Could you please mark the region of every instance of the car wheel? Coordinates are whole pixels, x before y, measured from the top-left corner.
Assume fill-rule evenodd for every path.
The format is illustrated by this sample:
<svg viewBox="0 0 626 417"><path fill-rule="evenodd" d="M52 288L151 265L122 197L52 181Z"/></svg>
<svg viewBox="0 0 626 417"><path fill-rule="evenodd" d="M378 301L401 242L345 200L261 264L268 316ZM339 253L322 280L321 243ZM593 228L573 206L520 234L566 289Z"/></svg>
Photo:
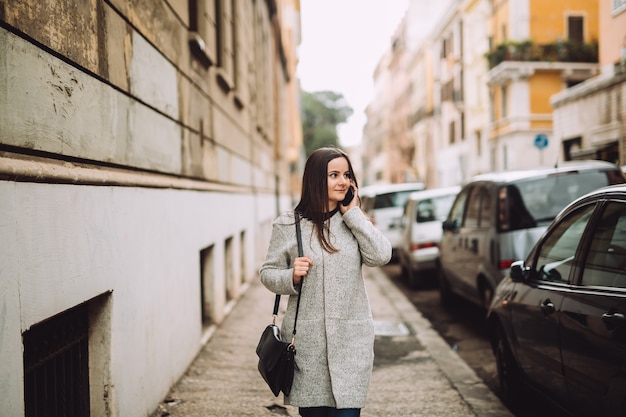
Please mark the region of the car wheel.
<svg viewBox="0 0 626 417"><path fill-rule="evenodd" d="M494 352L496 361L498 381L499 381L500 395L503 401L508 405L514 405L519 404L520 400L523 396L521 391L523 388L521 373L514 359L503 329L500 327L497 332Z"/></svg>
<svg viewBox="0 0 626 417"><path fill-rule="evenodd" d="M417 272L413 269L412 264L411 262L408 262L406 266L406 271L405 276L407 280L408 286L412 289L418 289L420 285L420 279L418 276Z"/></svg>
<svg viewBox="0 0 626 417"><path fill-rule="evenodd" d="M406 263L401 260L400 264L401 270L401 274L402 280L407 281L405 282L410 282L410 272L408 268L407 267Z"/></svg>
<svg viewBox="0 0 626 417"><path fill-rule="evenodd" d="M453 294L450 288L449 282L448 282L444 272L440 265L437 268L438 287L440 295L440 301L442 305L447 306L451 305L452 303Z"/></svg>
<svg viewBox="0 0 626 417"><path fill-rule="evenodd" d="M400 269L402 276L402 280L408 284L410 287L411 283L411 268L407 262L401 261L400 264Z"/></svg>
<svg viewBox="0 0 626 417"><path fill-rule="evenodd" d="M484 282L483 281L480 285L480 294L482 306L485 310L486 311L488 311L491 305L493 298L494 291L490 285Z"/></svg>

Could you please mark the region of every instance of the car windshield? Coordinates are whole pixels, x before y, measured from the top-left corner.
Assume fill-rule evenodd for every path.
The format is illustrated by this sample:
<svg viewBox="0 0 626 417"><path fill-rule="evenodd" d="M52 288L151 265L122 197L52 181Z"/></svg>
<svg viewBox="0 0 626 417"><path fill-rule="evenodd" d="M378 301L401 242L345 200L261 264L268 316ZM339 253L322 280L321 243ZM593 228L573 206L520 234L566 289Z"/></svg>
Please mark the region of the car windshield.
<svg viewBox="0 0 626 417"><path fill-rule="evenodd" d="M576 172L519 182L514 186L519 192L522 201L514 204L521 204L521 209L531 216L535 223L551 221L568 204L577 198L595 189L611 184L606 172Z"/></svg>

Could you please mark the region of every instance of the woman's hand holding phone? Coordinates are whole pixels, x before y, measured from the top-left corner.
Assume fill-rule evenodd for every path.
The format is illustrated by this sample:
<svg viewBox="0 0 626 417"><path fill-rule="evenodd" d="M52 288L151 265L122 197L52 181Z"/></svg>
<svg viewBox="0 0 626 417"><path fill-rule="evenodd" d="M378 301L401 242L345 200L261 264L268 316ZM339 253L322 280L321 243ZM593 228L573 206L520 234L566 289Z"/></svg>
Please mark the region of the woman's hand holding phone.
<svg viewBox="0 0 626 417"><path fill-rule="evenodd" d="M358 192L354 186L350 185L346 193L344 200L341 201L340 205L340 209L342 213L344 213L356 205L357 197L356 199L357 195Z"/></svg>

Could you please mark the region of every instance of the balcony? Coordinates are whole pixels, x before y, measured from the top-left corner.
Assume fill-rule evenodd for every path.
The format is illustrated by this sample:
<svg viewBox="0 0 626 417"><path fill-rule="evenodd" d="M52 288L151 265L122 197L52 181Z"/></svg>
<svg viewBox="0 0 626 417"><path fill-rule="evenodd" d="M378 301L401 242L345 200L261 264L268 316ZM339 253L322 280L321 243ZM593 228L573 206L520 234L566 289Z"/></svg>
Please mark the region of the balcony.
<svg viewBox="0 0 626 417"><path fill-rule="evenodd" d="M497 46L485 54L491 70L505 61L538 62L557 62L580 63L598 63L598 46L597 42L585 43L566 41L559 41L543 44L536 44L530 40L519 42L510 41Z"/></svg>
<svg viewBox="0 0 626 417"><path fill-rule="evenodd" d="M572 86L598 74L599 70L598 57L598 47L596 43L555 42L546 44L534 44L531 40L522 42L508 42L498 46L485 55L489 62L488 85L503 85L513 80L527 79L538 72L559 72L567 86Z"/></svg>

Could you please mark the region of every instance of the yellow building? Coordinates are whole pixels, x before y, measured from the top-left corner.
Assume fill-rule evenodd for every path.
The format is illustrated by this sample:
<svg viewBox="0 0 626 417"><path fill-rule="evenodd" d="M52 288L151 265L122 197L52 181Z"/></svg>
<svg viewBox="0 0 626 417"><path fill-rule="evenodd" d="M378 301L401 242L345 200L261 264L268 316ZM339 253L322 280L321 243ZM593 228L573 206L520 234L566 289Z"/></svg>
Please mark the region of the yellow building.
<svg viewBox="0 0 626 417"><path fill-rule="evenodd" d="M564 159L600 159L626 166L626 103L622 97L626 97L626 1L600 0L599 9L600 34L599 39L599 60L601 74L553 96L551 102L554 109L554 138L562 143Z"/></svg>
<svg viewBox="0 0 626 417"><path fill-rule="evenodd" d="M520 169L543 165L551 165L564 158L560 141L554 140L551 96L566 88L577 84L597 74L598 70L599 9L597 0L493 0L490 27L490 51L487 55L490 67L488 82L491 107L490 114L489 140L493 170Z"/></svg>

